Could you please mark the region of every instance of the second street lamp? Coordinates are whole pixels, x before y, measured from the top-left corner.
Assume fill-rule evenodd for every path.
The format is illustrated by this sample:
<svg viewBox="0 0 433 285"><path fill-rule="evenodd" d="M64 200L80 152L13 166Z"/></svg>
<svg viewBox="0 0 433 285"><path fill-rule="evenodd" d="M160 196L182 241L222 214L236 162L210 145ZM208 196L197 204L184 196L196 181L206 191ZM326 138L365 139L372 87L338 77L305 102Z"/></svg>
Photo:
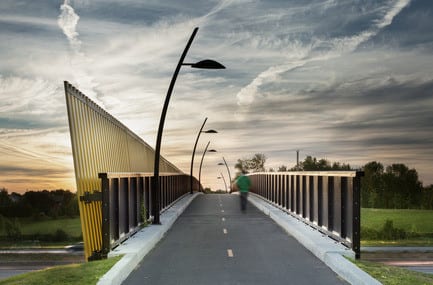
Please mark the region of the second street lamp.
<svg viewBox="0 0 433 285"><path fill-rule="evenodd" d="M208 118L206 117L198 133L193 150L192 154L190 172L190 194L193 194L193 168L195 153L197 144L199 140L201 133L216 133L218 132L212 129L210 130L203 131L203 128ZM199 184L199 188L200 190L200 186Z"/></svg>
<svg viewBox="0 0 433 285"><path fill-rule="evenodd" d="M152 204L153 224L160 224L160 204L159 200L160 190L159 176L160 152L163 128L170 98L179 72L182 65L188 65L194 68L215 69L224 69L225 67L219 63L215 61L211 60L203 60L196 63L183 63L187 53L198 30L197 26L193 31L181 56L171 80L164 103L159 124L156 143L155 149L154 166L154 174L152 178L152 187L151 194Z"/></svg>

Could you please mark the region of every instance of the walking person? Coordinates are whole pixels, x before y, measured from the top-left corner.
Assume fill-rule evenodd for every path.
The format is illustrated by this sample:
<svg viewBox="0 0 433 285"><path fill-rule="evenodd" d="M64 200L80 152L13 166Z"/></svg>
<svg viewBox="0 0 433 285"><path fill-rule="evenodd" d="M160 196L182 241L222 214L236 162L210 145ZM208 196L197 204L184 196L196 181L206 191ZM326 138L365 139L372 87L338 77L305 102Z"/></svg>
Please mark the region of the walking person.
<svg viewBox="0 0 433 285"><path fill-rule="evenodd" d="M244 212L246 211L247 201L248 193L250 189L251 185L251 181L249 177L245 175L248 173L246 171L242 171L242 174L238 177L236 181L236 185L239 190L240 194L240 197L241 211Z"/></svg>

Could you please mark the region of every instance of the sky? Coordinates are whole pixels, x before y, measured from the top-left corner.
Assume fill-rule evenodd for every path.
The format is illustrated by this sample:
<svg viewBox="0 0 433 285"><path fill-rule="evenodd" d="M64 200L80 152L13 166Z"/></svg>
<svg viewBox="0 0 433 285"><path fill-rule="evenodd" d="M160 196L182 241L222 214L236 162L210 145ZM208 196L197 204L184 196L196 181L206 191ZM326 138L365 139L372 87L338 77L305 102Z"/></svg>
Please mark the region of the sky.
<svg viewBox="0 0 433 285"><path fill-rule="evenodd" d="M0 5L0 188L18 192L29 190L66 188L76 190L63 84L67 80L154 147L160 114L170 80L180 56L195 26L200 28L184 61L193 62L209 58L225 64L226 70L201 70L183 67L178 77L165 122L161 154L185 172L189 173L192 149L201 123L208 117L205 129L216 129L219 134L202 134L197 148L195 175L207 141L218 153L206 153L201 180L206 188L225 189L220 174L227 178L227 170L218 164L225 158L234 177L234 165L238 159L250 158L256 153L266 154L266 168L277 168L281 165L295 166L297 149L302 160L308 155L359 167L370 161L378 161L384 164L403 163L416 170L425 186L433 183L433 2L429 0L265 0L209 0L205 1L113 0L1 0Z"/></svg>

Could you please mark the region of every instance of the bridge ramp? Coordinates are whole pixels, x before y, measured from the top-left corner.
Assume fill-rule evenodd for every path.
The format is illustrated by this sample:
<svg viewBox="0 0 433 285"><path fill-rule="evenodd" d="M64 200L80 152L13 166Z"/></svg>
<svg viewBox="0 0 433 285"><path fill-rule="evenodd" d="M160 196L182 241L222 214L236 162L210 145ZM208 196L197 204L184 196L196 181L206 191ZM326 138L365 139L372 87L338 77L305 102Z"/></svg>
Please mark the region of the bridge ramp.
<svg viewBox="0 0 433 285"><path fill-rule="evenodd" d="M178 219L160 242L142 261L122 284L268 284L348 284L308 250L304 247L292 236L286 232L270 218L251 204L245 213L240 210L239 199L238 195L199 195Z"/></svg>

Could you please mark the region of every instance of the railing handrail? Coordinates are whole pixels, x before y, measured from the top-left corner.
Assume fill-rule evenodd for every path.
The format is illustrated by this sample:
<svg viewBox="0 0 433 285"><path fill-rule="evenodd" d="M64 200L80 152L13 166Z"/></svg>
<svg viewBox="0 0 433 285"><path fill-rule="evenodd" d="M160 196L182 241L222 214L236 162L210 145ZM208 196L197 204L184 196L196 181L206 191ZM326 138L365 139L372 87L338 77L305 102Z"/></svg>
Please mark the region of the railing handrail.
<svg viewBox="0 0 433 285"><path fill-rule="evenodd" d="M152 172L107 172L103 173L99 173L99 178L121 178L140 177L152 177L154 173ZM160 176L169 176L186 175L185 173L169 172L160 172Z"/></svg>
<svg viewBox="0 0 433 285"><path fill-rule="evenodd" d="M355 170L351 171L347 171L345 170L341 171L337 170L333 170L331 171L293 171L271 172L258 172L250 173L249 175L263 174L268 175L298 175L319 176L324 176L343 177L353 177L362 176L364 172Z"/></svg>

